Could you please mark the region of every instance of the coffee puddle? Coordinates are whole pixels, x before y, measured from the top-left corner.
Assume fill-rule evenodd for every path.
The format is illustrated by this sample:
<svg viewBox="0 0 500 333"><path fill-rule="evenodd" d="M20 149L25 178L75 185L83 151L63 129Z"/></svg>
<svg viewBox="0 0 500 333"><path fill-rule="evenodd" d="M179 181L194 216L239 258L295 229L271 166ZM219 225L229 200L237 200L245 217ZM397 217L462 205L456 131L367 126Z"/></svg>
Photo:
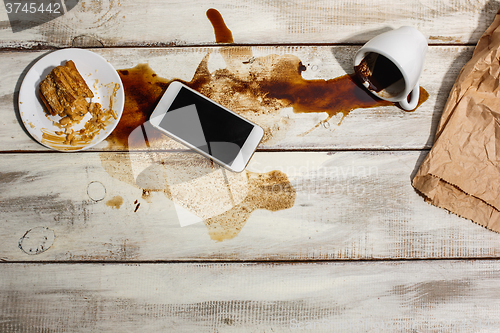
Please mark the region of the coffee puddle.
<svg viewBox="0 0 500 333"><path fill-rule="evenodd" d="M329 80L316 79L312 80L305 80L301 74L305 68L297 57L292 55L274 55L252 58L246 49L227 49L222 52L229 67L210 73L208 69L209 53L200 63L191 81L178 80L193 88L213 100L240 114L263 127L265 133L263 143L270 144L280 141L293 123L293 119L281 116L280 111L285 108L292 107L295 113L325 113L329 116L322 122L327 122L341 112L343 120L351 111L360 108L369 108L395 105L394 103L376 98L364 88L355 75L348 74ZM125 106L123 116L115 130L107 139L110 149L121 150L142 148L142 135L137 140L131 136L134 129L141 126L151 127L147 121L159 99L172 81L160 77L146 64L140 64L133 68L118 71L125 90ZM160 132L152 128L146 129L150 135L148 139L151 147L173 148L178 146ZM423 103L430 95L421 87L419 105ZM316 128L318 124L305 134Z"/></svg>
<svg viewBox="0 0 500 333"><path fill-rule="evenodd" d="M303 134L306 135L338 114L343 114L339 124L353 110L397 105L374 96L365 88L355 74L348 74L329 80L318 79L307 80L302 77L302 72L307 69L295 55L269 55L255 58L250 47L226 47L219 51L227 67L210 72L208 68L208 63L211 53L207 54L198 66L191 81L178 80L263 127L265 133L263 143L271 145L282 140L294 121L288 117L280 115L281 110L291 107L294 113L326 113L328 117ZM134 129L141 125L148 126L147 121L157 102L172 80L161 78L146 64L140 64L133 68L118 71L123 82L126 100L124 114L116 129L107 139L110 149L126 150L136 148L134 139L129 136ZM215 38L218 43L233 43L232 32L226 26L220 13L214 9L209 9L206 14L214 28ZM152 137L148 138L153 147L172 148L172 143L164 135L151 129ZM417 108L428 99L429 95L425 89L420 86L420 98Z"/></svg>
<svg viewBox="0 0 500 333"><path fill-rule="evenodd" d="M134 130L143 126L148 126L148 140L152 143L155 141L170 141L161 133L150 126L148 120L158 101L167 88L171 81L160 77L146 64L140 64L133 68L122 70L117 70L122 81L125 94L125 102L122 116L116 128L107 139L109 148L120 150L125 150L135 148L143 148L144 144L142 135L133 135L133 133L142 134Z"/></svg>
<svg viewBox="0 0 500 333"><path fill-rule="evenodd" d="M375 97L365 89L354 75L349 74L329 80L306 80L301 75L306 68L297 56L289 55L269 55L255 58L250 47L227 48L219 50L227 67L209 72L208 63L211 52L206 55L198 66L191 81L178 80L193 88L208 97L263 127L265 133L263 143L272 144L281 140L294 122L290 117L280 115L281 110L292 107L295 113L326 113L329 117L302 135L306 134L341 112L343 120L354 109L396 105ZM279 170L261 174L245 171L237 177L238 181L228 181L228 173L204 158L192 153L172 153L164 157L149 152L144 168L137 168L137 161L132 159L129 154L117 154L112 157L101 154L101 163L111 176L143 189L143 199L147 201L152 193L160 192L180 206L203 217L211 238L218 241L234 238L239 232L255 209L264 209L275 211L292 207L294 203L296 194L286 175ZM156 130L147 121L163 93L172 81L158 76L147 64L140 64L133 68L118 70L125 92L125 106L121 120L112 134L107 138L109 149L118 150L178 149L183 147ZM218 11L211 9L206 13L213 26L217 43L233 43L233 36ZM208 207L214 205L214 189L224 197L218 211ZM194 174L202 172L198 179L184 180L187 173ZM419 105L428 98L428 94L422 87ZM206 200L206 193L210 193L210 199Z"/></svg>

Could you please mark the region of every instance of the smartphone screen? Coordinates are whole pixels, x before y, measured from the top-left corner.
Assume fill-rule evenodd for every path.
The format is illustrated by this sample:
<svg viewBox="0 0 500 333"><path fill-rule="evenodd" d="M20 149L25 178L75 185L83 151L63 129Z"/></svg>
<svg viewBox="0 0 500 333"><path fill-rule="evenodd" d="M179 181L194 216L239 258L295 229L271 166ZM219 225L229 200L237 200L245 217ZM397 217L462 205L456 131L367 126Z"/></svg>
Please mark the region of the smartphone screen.
<svg viewBox="0 0 500 333"><path fill-rule="evenodd" d="M224 108L184 86L181 86L165 112L163 117L156 126L188 144L225 164L230 166L240 153L245 144L248 144L248 139L256 125Z"/></svg>

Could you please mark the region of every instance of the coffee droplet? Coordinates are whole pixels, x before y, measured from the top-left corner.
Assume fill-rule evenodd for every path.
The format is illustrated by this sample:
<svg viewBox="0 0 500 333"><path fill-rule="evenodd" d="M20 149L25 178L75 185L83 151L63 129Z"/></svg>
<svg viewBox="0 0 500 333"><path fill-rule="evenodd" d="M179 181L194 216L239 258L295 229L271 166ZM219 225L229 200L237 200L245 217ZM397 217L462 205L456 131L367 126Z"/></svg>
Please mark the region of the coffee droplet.
<svg viewBox="0 0 500 333"><path fill-rule="evenodd" d="M114 196L114 197L106 202L106 206L110 207L114 209L119 209L123 203L124 201L122 197L120 196Z"/></svg>

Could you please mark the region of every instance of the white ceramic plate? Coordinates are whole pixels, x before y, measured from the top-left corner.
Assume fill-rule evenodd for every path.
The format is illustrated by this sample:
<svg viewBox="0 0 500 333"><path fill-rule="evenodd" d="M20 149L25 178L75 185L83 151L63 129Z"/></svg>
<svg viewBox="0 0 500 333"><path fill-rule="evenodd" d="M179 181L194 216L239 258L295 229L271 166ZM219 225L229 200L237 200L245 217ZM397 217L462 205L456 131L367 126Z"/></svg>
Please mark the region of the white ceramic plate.
<svg viewBox="0 0 500 333"><path fill-rule="evenodd" d="M19 108L20 116L26 129L32 137L46 147L62 151L77 151L90 148L103 141L114 129L122 116L125 99L123 85L117 72L109 62L99 55L87 50L71 48L52 52L39 59L29 70L22 82L19 93ZM108 110L112 102L112 108L117 116L89 142L75 147L61 142L55 143L43 138L43 133L54 133L62 130L52 122L60 120L60 116L48 116L39 97L39 84L56 66L63 65L67 60L72 60L83 78L94 94L92 101L100 103L103 109ZM80 123L73 126L74 130L80 130L91 115L87 115Z"/></svg>

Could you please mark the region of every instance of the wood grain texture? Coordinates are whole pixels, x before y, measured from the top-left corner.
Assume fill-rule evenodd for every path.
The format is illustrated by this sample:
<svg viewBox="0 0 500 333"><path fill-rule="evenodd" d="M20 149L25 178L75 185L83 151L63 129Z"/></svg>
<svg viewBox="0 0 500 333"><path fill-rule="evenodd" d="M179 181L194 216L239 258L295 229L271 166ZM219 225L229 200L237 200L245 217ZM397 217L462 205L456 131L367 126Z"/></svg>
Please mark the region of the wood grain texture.
<svg viewBox="0 0 500 333"><path fill-rule="evenodd" d="M263 144L260 148L286 150L305 149L419 149L431 147L434 133L449 92L461 68L470 58L473 48L457 46L436 46L429 49L420 84L431 96L415 112L406 112L395 106L389 106L354 110L338 125L341 119L340 114L312 131L314 127L327 118L327 113L294 113L291 107L283 108L273 111L270 115L254 120L270 126L286 118L287 125L276 131L276 140ZM208 69L214 76L220 68L226 68L225 60L221 57L221 52L237 55L245 48L215 48L96 49L93 50L103 56L117 69L131 68L140 63L147 63L160 76L170 80L176 79L191 80L202 59L209 53ZM24 75L36 60L48 52L1 52L0 57L0 71L6 73L0 85L0 151L46 151L47 149L32 140L21 125L17 107L17 95ZM251 52L255 58L264 57L275 54L282 58L289 54L300 60L306 67L301 76L306 80L328 80L353 73L352 60L358 47L339 46L331 47L262 47L252 47ZM105 142L93 150L106 149L107 143ZM324 98L318 94L317 99Z"/></svg>
<svg viewBox="0 0 500 333"><path fill-rule="evenodd" d="M80 0L76 7L63 16L39 26L13 33L5 10L0 10L0 303L0 332L376 332L500 332L498 278L500 250L499 235L429 204L411 187L411 178L432 145L434 133L449 92L462 66L470 59L475 44L492 21L500 5L496 0L345 1L235 1ZM245 72L246 65L275 54L277 59L296 59L305 65L301 75L304 80L331 80L353 72L352 60L360 45L378 34L403 25L415 26L428 38L430 45L420 83L430 96L415 112L405 112L394 106L352 110L341 122L340 113L324 124L327 113L295 113L291 107L280 108L257 120L264 125L275 124L272 139L262 144L244 173L233 175L168 142L151 152L120 152L104 143L88 152L65 154L49 151L31 139L22 126L17 106L20 84L30 66L49 51L39 50L72 47L90 48L107 59L118 70L146 63L162 78L191 80L205 57L212 78L226 71ZM233 45L217 45L212 27L205 14L210 7L219 10L234 38ZM297 75L299 66L285 68L281 78ZM191 213L202 216L196 224Z"/></svg>
<svg viewBox="0 0 500 333"><path fill-rule="evenodd" d="M196 45L215 44L212 28L205 14L210 7L220 11L233 34L235 42L246 44L363 43L383 31L405 25L411 25L419 29L434 43L456 44L475 43L490 23L498 9L498 2L486 0L442 2L438 0L365 2L361 1L302 1L298 2L253 0L238 4L227 0L186 2L174 1L143 0L139 2L130 0L79 1L77 6L61 17L36 27L15 33L11 30L6 11L0 11L0 48L21 48L87 46L91 47Z"/></svg>
<svg viewBox="0 0 500 333"><path fill-rule="evenodd" d="M3 264L0 273L0 331L5 332L133 332L137 331L214 332L430 332L498 332L500 324L496 315L499 309L498 274L499 262L487 261L354 262L346 263L240 264L144 264L138 265L62 264Z"/></svg>
<svg viewBox="0 0 500 333"><path fill-rule="evenodd" d="M220 175L220 169L207 169L187 155L168 153L154 155L147 153L4 154L0 162L0 261L65 261L98 260L102 261L251 260L304 260L434 258L490 258L500 256L498 234L428 204L411 187L410 178L426 152L412 152L256 153L248 168L248 173ZM182 215L179 206L195 214L218 214L220 221L209 224L201 222L181 227ZM258 189L252 188L246 176L267 177L275 170L290 182L264 184ZM19 248L24 235L34 229L31 237ZM45 235L54 238L53 245L41 238ZM223 206L227 197L232 197L232 204ZM183 183L188 187L181 192L175 192ZM252 204L257 198L261 201L259 205ZM295 193L292 198L287 195L291 190Z"/></svg>

